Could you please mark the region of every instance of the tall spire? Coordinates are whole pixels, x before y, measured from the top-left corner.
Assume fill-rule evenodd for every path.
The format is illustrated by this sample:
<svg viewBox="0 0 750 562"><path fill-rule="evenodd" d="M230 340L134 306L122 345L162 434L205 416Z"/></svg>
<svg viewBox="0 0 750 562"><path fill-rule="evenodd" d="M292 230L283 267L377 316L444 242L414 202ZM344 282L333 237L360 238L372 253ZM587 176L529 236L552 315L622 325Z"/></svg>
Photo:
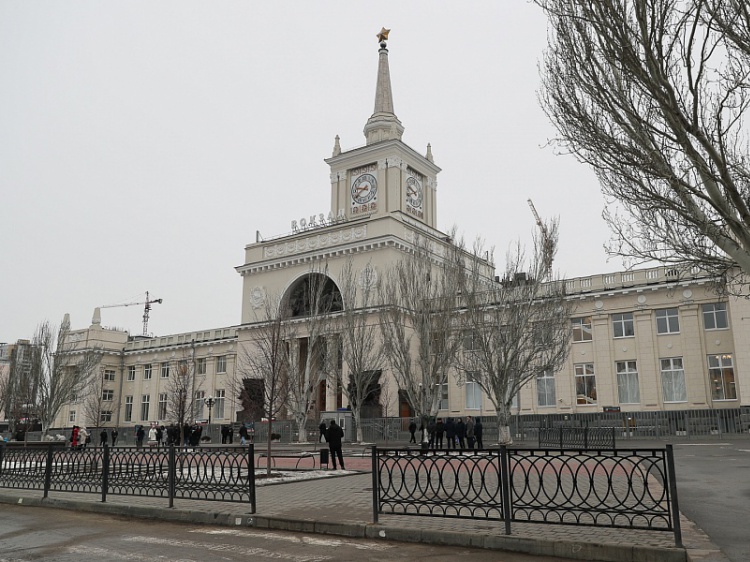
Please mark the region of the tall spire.
<svg viewBox="0 0 750 562"><path fill-rule="evenodd" d="M396 139L401 140L404 128L393 111L393 102L387 49L386 44L390 30L383 28L377 35L380 47L374 112L365 125L364 130L367 145L386 140Z"/></svg>

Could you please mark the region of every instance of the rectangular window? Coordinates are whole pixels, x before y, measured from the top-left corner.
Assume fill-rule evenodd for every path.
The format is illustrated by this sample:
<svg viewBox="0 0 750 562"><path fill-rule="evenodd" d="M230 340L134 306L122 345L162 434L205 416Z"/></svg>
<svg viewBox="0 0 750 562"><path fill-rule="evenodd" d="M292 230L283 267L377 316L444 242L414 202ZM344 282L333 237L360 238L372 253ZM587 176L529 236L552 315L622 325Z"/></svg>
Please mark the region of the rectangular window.
<svg viewBox="0 0 750 562"><path fill-rule="evenodd" d="M621 362L616 362L616 369L617 377L619 402L622 404L636 404L640 403L640 399L638 375L636 361L623 361Z"/></svg>
<svg viewBox="0 0 750 562"><path fill-rule="evenodd" d="M152 377L152 366L150 363L144 365L144 377L143 375L144 380L150 380Z"/></svg>
<svg viewBox="0 0 750 562"><path fill-rule="evenodd" d="M449 410L448 387L448 383L436 385L438 388L439 399L438 408L441 410Z"/></svg>
<svg viewBox="0 0 750 562"><path fill-rule="evenodd" d="M587 363L583 364L575 364L576 396L576 403L582 405L589 405L597 403L597 399L596 382L593 363Z"/></svg>
<svg viewBox="0 0 750 562"><path fill-rule="evenodd" d="M111 422L112 420L112 412L110 411L101 411L100 416L100 422Z"/></svg>
<svg viewBox="0 0 750 562"><path fill-rule="evenodd" d="M165 420L167 417L167 408L168 402L167 393L160 393L159 396L158 412L158 416L159 420Z"/></svg>
<svg viewBox="0 0 750 562"><path fill-rule="evenodd" d="M196 362L196 366L197 374L200 375L205 375L207 371L207 359L205 358L198 358Z"/></svg>
<svg viewBox="0 0 750 562"><path fill-rule="evenodd" d="M675 334L680 332L679 324L678 309L674 308L656 310L657 334Z"/></svg>
<svg viewBox="0 0 750 562"><path fill-rule="evenodd" d="M125 396L125 421L130 422L133 418L133 396Z"/></svg>
<svg viewBox="0 0 750 562"><path fill-rule="evenodd" d="M724 329L728 329L728 319L726 303L715 303L711 304L704 304L702 307L704 322L704 328L707 330Z"/></svg>
<svg viewBox="0 0 750 562"><path fill-rule="evenodd" d="M590 316L587 317L575 318L571 320L572 330L572 338L573 342L592 341L592 320Z"/></svg>
<svg viewBox="0 0 750 562"><path fill-rule="evenodd" d="M482 399L482 391L476 379L480 373L468 371L466 375L465 392L466 390L466 409L478 410L481 409Z"/></svg>
<svg viewBox="0 0 750 562"><path fill-rule="evenodd" d="M197 419L204 419L204 405L205 391L196 391L194 395L194 417Z"/></svg>
<svg viewBox="0 0 750 562"><path fill-rule="evenodd" d="M105 401L112 401L114 398L114 391L112 390L103 390L102 393L102 400Z"/></svg>
<svg viewBox="0 0 750 562"><path fill-rule="evenodd" d="M223 419L225 416L225 390L221 389L216 390L215 394L214 417L218 419Z"/></svg>
<svg viewBox="0 0 750 562"><path fill-rule="evenodd" d="M718 355L708 355L709 376L713 400L737 400L735 376L733 365L733 358L731 354L722 354Z"/></svg>
<svg viewBox="0 0 750 562"><path fill-rule="evenodd" d="M115 370L105 369L104 371L103 380L108 381L115 381L116 372Z"/></svg>
<svg viewBox="0 0 750 562"><path fill-rule="evenodd" d="M162 362L160 367L161 377L163 379L169 378L170 371L170 367L168 362Z"/></svg>
<svg viewBox="0 0 750 562"><path fill-rule="evenodd" d="M634 330L633 313L624 313L620 314L612 314L613 332L615 338L632 337L634 336Z"/></svg>
<svg viewBox="0 0 750 562"><path fill-rule="evenodd" d="M69 413L69 422L75 422L76 420L76 411L74 410L70 410Z"/></svg>
<svg viewBox="0 0 750 562"><path fill-rule="evenodd" d="M664 402L687 402L685 376L682 357L676 358L666 358L660 359L663 399Z"/></svg>
<svg viewBox="0 0 750 562"><path fill-rule="evenodd" d="M134 366L129 366L128 369L127 380L130 381L134 381L136 377L136 367Z"/></svg>
<svg viewBox="0 0 750 562"><path fill-rule="evenodd" d="M546 370L543 374L537 377L537 396L538 406L542 407L547 406L556 406L556 395L554 374Z"/></svg>
<svg viewBox="0 0 750 562"><path fill-rule="evenodd" d="M226 373L227 365L227 359L226 355L222 355L224 356L218 356L216 359L216 372L219 373Z"/></svg>
<svg viewBox="0 0 750 562"><path fill-rule="evenodd" d="M142 395L141 412L141 421L149 421L149 415L150 395Z"/></svg>

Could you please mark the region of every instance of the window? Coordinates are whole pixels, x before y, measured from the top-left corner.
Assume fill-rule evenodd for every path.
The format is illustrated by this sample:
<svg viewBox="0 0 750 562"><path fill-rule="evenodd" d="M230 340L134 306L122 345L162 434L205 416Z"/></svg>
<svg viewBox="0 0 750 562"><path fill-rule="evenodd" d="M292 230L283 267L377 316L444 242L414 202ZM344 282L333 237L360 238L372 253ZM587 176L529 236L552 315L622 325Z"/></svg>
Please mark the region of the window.
<svg viewBox="0 0 750 562"><path fill-rule="evenodd" d="M713 304L705 304L702 306L704 322L704 326L706 330L723 329L728 329L728 318L727 314L726 303L715 303Z"/></svg>
<svg viewBox="0 0 750 562"><path fill-rule="evenodd" d="M479 349L479 335L474 331L469 330L464 332L463 337L463 346L464 350L469 351L473 351Z"/></svg>
<svg viewBox="0 0 750 562"><path fill-rule="evenodd" d="M554 373L546 371L537 377L537 398L538 406L556 406L556 397Z"/></svg>
<svg viewBox="0 0 750 562"><path fill-rule="evenodd" d="M449 410L448 386L447 382L442 384L438 384L438 391L439 397L438 410Z"/></svg>
<svg viewBox="0 0 750 562"><path fill-rule="evenodd" d="M632 337L634 336L634 332L633 313L625 313L621 314L612 314L613 332L615 338Z"/></svg>
<svg viewBox="0 0 750 562"><path fill-rule="evenodd" d="M572 330L572 336L573 342L592 341L592 321L590 316L587 317L575 318L571 320Z"/></svg>
<svg viewBox="0 0 750 562"><path fill-rule="evenodd" d="M225 390L221 389L215 391L215 396L214 413L214 417L218 419L222 419L226 416L224 415L225 409Z"/></svg>
<svg viewBox="0 0 750 562"><path fill-rule="evenodd" d="M640 403L640 398L637 367L635 361L623 361L621 362L616 362L616 369L617 377L619 402L622 404L636 404Z"/></svg>
<svg viewBox="0 0 750 562"><path fill-rule="evenodd" d="M133 413L133 396L125 396L125 421L129 422L132 421Z"/></svg>
<svg viewBox="0 0 750 562"><path fill-rule="evenodd" d="M216 359L216 372L219 373L226 373L227 365L227 359L226 355L222 355L224 356L218 356Z"/></svg>
<svg viewBox="0 0 750 562"><path fill-rule="evenodd" d="M114 397L114 391L112 390L103 390L102 393L102 400L105 401L112 401Z"/></svg>
<svg viewBox="0 0 750 562"><path fill-rule="evenodd" d="M69 422L75 422L76 420L76 411L74 410L70 410L69 413Z"/></svg>
<svg viewBox="0 0 750 562"><path fill-rule="evenodd" d="M150 395L142 395L141 412L141 421L146 421L149 419L149 415Z"/></svg>
<svg viewBox="0 0 750 562"><path fill-rule="evenodd" d="M195 398L194 403L194 417L197 419L203 419L204 415L204 405L205 391L196 391L194 395Z"/></svg>
<svg viewBox="0 0 750 562"><path fill-rule="evenodd" d="M675 334L680 332L678 310L675 308L656 310L657 334Z"/></svg>
<svg viewBox="0 0 750 562"><path fill-rule="evenodd" d="M478 372L466 371L466 378L465 388L466 394L466 409L473 409L477 410L481 409L482 399L482 391L478 382L476 382L476 378L478 378L479 374Z"/></svg>
<svg viewBox="0 0 750 562"><path fill-rule="evenodd" d="M712 398L715 400L737 400L735 378L733 366L733 359L731 354L721 354L719 355L708 355L709 376L712 392Z"/></svg>
<svg viewBox="0 0 750 562"><path fill-rule="evenodd" d="M144 367L144 380L150 380L152 377L152 365L150 364L145 364Z"/></svg>
<svg viewBox="0 0 750 562"><path fill-rule="evenodd" d="M159 393L158 415L158 419L163 420L167 419L167 406L168 402L167 393Z"/></svg>
<svg viewBox="0 0 750 562"><path fill-rule="evenodd" d="M100 416L100 422L111 422L112 420L112 412L110 411L101 411Z"/></svg>
<svg viewBox="0 0 750 562"><path fill-rule="evenodd" d="M587 363L583 364L575 364L576 396L576 403L582 405L593 404L597 404L597 398L596 383L593 363Z"/></svg>
<svg viewBox="0 0 750 562"><path fill-rule="evenodd" d="M682 357L676 358L666 358L660 359L663 400L665 402L687 402L685 376Z"/></svg>
<svg viewBox="0 0 750 562"><path fill-rule="evenodd" d="M115 381L116 372L115 370L105 369L104 371L103 380L106 381Z"/></svg>
<svg viewBox="0 0 750 562"><path fill-rule="evenodd" d="M205 375L207 371L207 359L205 358L198 358L196 364L197 374L200 375Z"/></svg>
<svg viewBox="0 0 750 562"><path fill-rule="evenodd" d="M162 362L160 368L160 375L162 379L164 379L169 378L170 370L169 363L167 362Z"/></svg>
<svg viewBox="0 0 750 562"><path fill-rule="evenodd" d="M129 366L128 369L127 380L130 381L134 381L136 377L136 367L134 366Z"/></svg>

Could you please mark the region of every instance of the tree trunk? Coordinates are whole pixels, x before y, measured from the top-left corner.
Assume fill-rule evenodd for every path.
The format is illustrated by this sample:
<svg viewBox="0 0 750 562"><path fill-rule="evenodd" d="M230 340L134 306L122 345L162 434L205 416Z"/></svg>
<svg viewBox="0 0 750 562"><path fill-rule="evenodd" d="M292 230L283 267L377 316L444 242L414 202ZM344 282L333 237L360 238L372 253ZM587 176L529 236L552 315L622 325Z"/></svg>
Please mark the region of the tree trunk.
<svg viewBox="0 0 750 562"><path fill-rule="evenodd" d="M510 408L506 405L502 405L497 408L496 413L498 425L498 443L502 445L507 445L512 444L513 440L510 428Z"/></svg>
<svg viewBox="0 0 750 562"><path fill-rule="evenodd" d="M294 413L295 422L298 428L298 436L297 443L307 443L307 435L306 426L307 416L298 412Z"/></svg>
<svg viewBox="0 0 750 562"><path fill-rule="evenodd" d="M353 405L352 410L352 414L356 429L356 439L358 443L363 443L363 433L361 425L361 414L359 406L355 407Z"/></svg>

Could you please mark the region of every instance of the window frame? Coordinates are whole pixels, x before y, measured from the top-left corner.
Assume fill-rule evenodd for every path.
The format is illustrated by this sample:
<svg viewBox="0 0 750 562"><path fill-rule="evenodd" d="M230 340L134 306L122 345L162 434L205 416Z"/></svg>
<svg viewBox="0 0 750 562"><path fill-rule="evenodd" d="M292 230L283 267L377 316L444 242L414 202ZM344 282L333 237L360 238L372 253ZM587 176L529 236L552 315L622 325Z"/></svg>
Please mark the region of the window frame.
<svg viewBox="0 0 750 562"><path fill-rule="evenodd" d="M710 354L707 356L708 374L712 401L737 401L737 383L734 362L734 357L732 353L722 353L718 354ZM731 376L731 387L733 390L733 396L727 398L727 371ZM717 387L715 383L721 381L722 397L717 397ZM718 359L718 365L712 367L711 362L712 359ZM718 369L719 379L715 379L714 374ZM723 364L728 359L729 364Z"/></svg>
<svg viewBox="0 0 750 562"><path fill-rule="evenodd" d="M129 422L133 421L133 414L134 396L125 396L125 406L124 421Z"/></svg>
<svg viewBox="0 0 750 562"><path fill-rule="evenodd" d="M170 375L170 363L168 362L162 362L160 365L160 378L163 379L168 379Z"/></svg>
<svg viewBox="0 0 750 562"><path fill-rule="evenodd" d="M478 382L477 383L473 374L476 371L466 371L466 379L464 384L465 390L465 410L482 410L483 394L481 387ZM477 404L475 405L469 405L471 404Z"/></svg>
<svg viewBox="0 0 750 562"><path fill-rule="evenodd" d="M641 404L640 389L640 383L638 369L637 360L624 360L615 362L615 371L617 382L618 403L625 405Z"/></svg>
<svg viewBox="0 0 750 562"><path fill-rule="evenodd" d="M598 404L598 395L596 381L596 372L593 361L588 363L578 363L574 365L574 378L576 393L576 405L585 406L593 406ZM579 383L584 382L584 394L579 393ZM593 383L589 385L589 379ZM590 367L590 372L586 371ZM579 373L579 369L583 371ZM581 396L585 397L583 400Z"/></svg>
<svg viewBox="0 0 750 562"><path fill-rule="evenodd" d="M102 401L106 402L110 402L114 400L114 390L110 389L103 389L102 392Z"/></svg>
<svg viewBox="0 0 750 562"><path fill-rule="evenodd" d="M593 330L592 317L590 316L571 318L571 327L572 333L571 338L573 343L586 342L593 341ZM584 336L588 334L588 339ZM575 336L579 333L579 337ZM588 332L586 329L588 326Z"/></svg>
<svg viewBox="0 0 750 562"><path fill-rule="evenodd" d="M719 302L715 303L706 303L702 305L703 322L705 331L724 330L729 329L729 323L728 310L726 302ZM710 317L712 319L713 327L707 326L707 321ZM719 324L719 319L723 319L725 325L721 326Z"/></svg>
<svg viewBox="0 0 750 562"><path fill-rule="evenodd" d="M144 364L144 368L143 379L146 380L152 380L153 370L151 362L146 364Z"/></svg>
<svg viewBox="0 0 750 562"><path fill-rule="evenodd" d="M675 307L668 308L658 309L655 312L657 332L658 335L680 334L679 310ZM660 330L660 324L662 323L665 330ZM676 325L676 329L673 329L673 320ZM675 314L670 314L672 312Z"/></svg>
<svg viewBox="0 0 750 562"><path fill-rule="evenodd" d="M536 377L537 393L537 407L556 407L557 403L556 390L555 375L546 370L541 375ZM542 390L544 390L544 395L545 399L543 404L542 398ZM551 396L551 404L550 401L550 394Z"/></svg>
<svg viewBox="0 0 750 562"><path fill-rule="evenodd" d="M150 407L150 394L142 395L141 408L141 421L149 421Z"/></svg>
<svg viewBox="0 0 750 562"><path fill-rule="evenodd" d="M116 370L112 369L104 369L103 374L103 380L106 381L115 381L116 379Z"/></svg>
<svg viewBox="0 0 750 562"><path fill-rule="evenodd" d="M627 312L625 313L616 313L611 315L611 318L613 330L613 339L619 339L630 338L635 337L634 316L632 312ZM622 333L618 336L618 327ZM628 333L627 327L629 327L632 333Z"/></svg>
<svg viewBox="0 0 750 562"><path fill-rule="evenodd" d="M687 402L687 382L685 377L684 362L683 357L669 357L665 358L660 358L660 376L662 387L662 399L663 403L683 403ZM674 390L667 392L667 382L665 379L665 374L669 374L670 377L674 378L676 374L681 374L682 381L681 382L684 398L678 399L673 398L675 394ZM669 380L669 386L673 388L677 386L673 380ZM676 368L675 361L679 361L680 366ZM668 362L668 368L665 368L665 362ZM667 395L670 395L670 399L667 399Z"/></svg>
<svg viewBox="0 0 750 562"><path fill-rule="evenodd" d="M216 374L225 374L227 371L227 355L221 355L216 357Z"/></svg>
<svg viewBox="0 0 750 562"><path fill-rule="evenodd" d="M136 366L134 365L130 365L129 367L128 365L127 381L135 381L136 379Z"/></svg>

